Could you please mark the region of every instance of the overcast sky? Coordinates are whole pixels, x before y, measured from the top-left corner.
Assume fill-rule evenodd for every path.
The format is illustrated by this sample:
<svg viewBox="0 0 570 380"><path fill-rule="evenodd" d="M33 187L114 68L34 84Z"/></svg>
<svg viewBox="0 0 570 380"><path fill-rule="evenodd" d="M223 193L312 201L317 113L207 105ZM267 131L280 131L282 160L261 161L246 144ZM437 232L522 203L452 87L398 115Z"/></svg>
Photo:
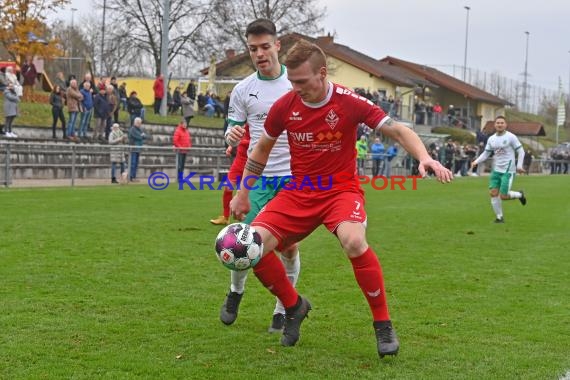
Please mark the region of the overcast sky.
<svg viewBox="0 0 570 380"><path fill-rule="evenodd" d="M570 0L558 0L526 1L522 0L399 0L319 0L327 9L327 17L324 24L325 30L336 34L336 41L375 58L380 58L389 55L406 60L429 65L463 65L465 49L466 6L470 6L467 57L467 66L490 72L500 72L503 76L521 80L525 62L526 40L525 31L529 31L528 70L530 83L557 89L559 75L567 92L570 72Z"/></svg>
<svg viewBox="0 0 570 380"><path fill-rule="evenodd" d="M440 69L453 65L462 66L465 52L466 6L470 6L467 58L467 66L491 73L498 72L505 77L521 80L525 62L526 40L525 30L529 32L528 69L530 83L549 88L557 88L558 77L562 78L564 89L568 92L570 71L570 0L543 0L539 2L520 0L317 0L327 8L327 15L323 24L324 30L336 36L334 41L378 59L388 55L418 63L430 65ZM92 9L89 1L72 0L72 5L59 12L57 17L71 22L71 7L80 9L74 14L77 22Z"/></svg>

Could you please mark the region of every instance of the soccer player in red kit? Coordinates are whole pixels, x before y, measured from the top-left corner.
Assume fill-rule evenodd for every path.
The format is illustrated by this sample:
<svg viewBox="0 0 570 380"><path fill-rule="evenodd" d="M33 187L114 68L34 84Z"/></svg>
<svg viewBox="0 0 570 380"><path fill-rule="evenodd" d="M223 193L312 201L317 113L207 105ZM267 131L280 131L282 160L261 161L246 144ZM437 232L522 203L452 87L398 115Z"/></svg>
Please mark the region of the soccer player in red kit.
<svg viewBox="0 0 570 380"><path fill-rule="evenodd" d="M244 127L245 131L244 137L240 141L239 145L236 147L229 146L228 149L236 149L236 155L230 167L227 177L232 186L232 189L229 186L224 188L222 198L223 214L215 219L210 220L210 223L217 225L228 225L230 221L230 202L233 196L233 189L235 189L239 179L243 171L247 158L247 152L250 141L249 128L246 123Z"/></svg>
<svg viewBox="0 0 570 380"><path fill-rule="evenodd" d="M280 299L286 309L286 320L281 342L285 346L294 346L299 338L301 324L311 308L309 301L299 295L287 278L281 262L272 251L303 239L322 224L336 236L352 264L355 277L371 309L379 356L398 354L399 343L389 315L381 267L375 252L368 246L365 235L366 216L363 192L358 181L355 145L358 124L363 123L382 132L386 136L395 140L419 162L419 172L423 177L428 169L432 169L440 182L452 181L452 173L429 155L420 139L411 129L394 121L373 103L343 87L327 81L326 56L317 45L301 40L289 50L285 63L293 90L276 101L270 110L265 123L265 133L248 157L243 177L261 175L275 140L283 131L287 131L291 154L291 169L293 178L285 191L281 191L258 215L252 223L260 234L264 245L264 256L254 268L255 274L265 287ZM249 209L248 188L243 186L231 203L232 213L240 220Z"/></svg>

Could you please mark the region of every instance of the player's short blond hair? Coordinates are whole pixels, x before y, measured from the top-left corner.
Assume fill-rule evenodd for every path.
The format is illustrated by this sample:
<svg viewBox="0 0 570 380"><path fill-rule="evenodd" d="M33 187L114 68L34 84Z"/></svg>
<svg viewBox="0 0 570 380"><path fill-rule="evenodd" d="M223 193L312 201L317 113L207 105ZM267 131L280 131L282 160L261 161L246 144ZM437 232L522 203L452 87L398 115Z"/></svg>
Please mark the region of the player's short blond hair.
<svg viewBox="0 0 570 380"><path fill-rule="evenodd" d="M305 40L299 40L288 52L285 61L287 68L295 69L307 61L309 61L313 70L315 73L322 67L326 67L326 56L320 47Z"/></svg>

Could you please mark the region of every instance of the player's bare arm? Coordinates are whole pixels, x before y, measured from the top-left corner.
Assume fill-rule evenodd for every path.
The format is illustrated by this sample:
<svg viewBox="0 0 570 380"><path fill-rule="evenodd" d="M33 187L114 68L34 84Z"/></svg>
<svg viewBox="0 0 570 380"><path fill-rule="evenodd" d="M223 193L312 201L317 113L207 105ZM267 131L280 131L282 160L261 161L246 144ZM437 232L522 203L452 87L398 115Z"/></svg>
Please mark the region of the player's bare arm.
<svg viewBox="0 0 570 380"><path fill-rule="evenodd" d="M419 161L418 169L421 176L425 176L428 168L433 170L438 180L443 183L450 182L453 178L452 172L446 168L439 162L431 158L419 136L406 126L391 119L387 119L382 125L377 127L384 135L396 141L410 154Z"/></svg>
<svg viewBox="0 0 570 380"><path fill-rule="evenodd" d="M242 184L241 189L232 200L230 203L230 209L232 213L238 220L242 220L250 209L249 196L249 188L253 187L255 181L255 177L259 177L262 174L268 160L270 152L275 144L276 140L271 139L263 134L251 153L250 154L246 163L242 177L243 179L248 181L246 186Z"/></svg>

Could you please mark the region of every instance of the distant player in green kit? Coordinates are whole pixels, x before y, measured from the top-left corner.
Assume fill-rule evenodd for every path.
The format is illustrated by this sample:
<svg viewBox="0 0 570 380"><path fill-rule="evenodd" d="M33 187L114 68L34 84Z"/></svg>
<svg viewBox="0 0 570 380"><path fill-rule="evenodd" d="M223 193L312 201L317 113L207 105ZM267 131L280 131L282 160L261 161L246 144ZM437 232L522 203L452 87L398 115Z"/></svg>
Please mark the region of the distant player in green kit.
<svg viewBox="0 0 570 380"><path fill-rule="evenodd" d="M498 116L495 120L495 127L496 133L488 139L484 152L470 164L472 169L478 164L483 162L493 154L494 161L493 165L493 169L490 176L489 185L492 207L496 215L495 223L504 223L502 207L502 200L519 199L522 205L526 205L527 201L523 191L511 191L511 187L514 179L515 173L525 173L523 166L523 162L525 153L521 143L513 133L506 131L507 127L507 122L504 116ZM515 163L515 151L517 153L516 166Z"/></svg>

